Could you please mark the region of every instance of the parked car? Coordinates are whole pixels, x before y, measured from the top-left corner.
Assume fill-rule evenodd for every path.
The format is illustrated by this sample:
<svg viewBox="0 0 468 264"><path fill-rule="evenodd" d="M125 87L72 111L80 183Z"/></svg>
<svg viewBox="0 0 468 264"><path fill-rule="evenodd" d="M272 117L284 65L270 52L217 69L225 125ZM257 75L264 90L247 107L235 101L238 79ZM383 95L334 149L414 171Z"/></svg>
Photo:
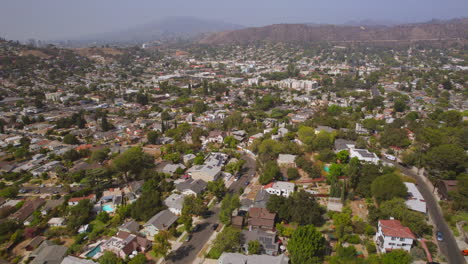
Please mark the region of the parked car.
<svg viewBox="0 0 468 264"><path fill-rule="evenodd" d="M388 154L384 154L385 158L389 159L387 160L395 161L396 159L396 157L392 155Z"/></svg>
<svg viewBox="0 0 468 264"><path fill-rule="evenodd" d="M443 241L443 236L442 232L438 231L437 230L436 236L438 241Z"/></svg>
<svg viewBox="0 0 468 264"><path fill-rule="evenodd" d="M250 181L246 181L245 183L245 187L246 186L250 184Z"/></svg>
<svg viewBox="0 0 468 264"><path fill-rule="evenodd" d="M212 230L216 230L218 228L219 224L216 223L212 225Z"/></svg>
<svg viewBox="0 0 468 264"><path fill-rule="evenodd" d="M191 234L188 234L186 238L185 237L185 242L187 242L191 240L192 236Z"/></svg>
<svg viewBox="0 0 468 264"><path fill-rule="evenodd" d="M192 232L196 232L200 229L200 225L195 225L192 230Z"/></svg>

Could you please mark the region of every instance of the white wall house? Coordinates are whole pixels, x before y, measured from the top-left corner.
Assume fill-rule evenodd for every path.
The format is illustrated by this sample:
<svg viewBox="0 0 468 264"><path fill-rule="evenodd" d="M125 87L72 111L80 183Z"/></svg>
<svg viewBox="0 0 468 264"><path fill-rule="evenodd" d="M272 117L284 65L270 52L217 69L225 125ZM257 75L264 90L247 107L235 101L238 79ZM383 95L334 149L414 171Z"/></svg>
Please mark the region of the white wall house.
<svg viewBox="0 0 468 264"><path fill-rule="evenodd" d="M408 191L408 195L406 199L406 204L409 209L420 212L424 213L428 212L427 211L426 203L422 195L419 191L414 183L406 182L403 183L406 185Z"/></svg>
<svg viewBox="0 0 468 264"><path fill-rule="evenodd" d="M369 162L376 164L377 164L379 160L378 156L374 153L370 152L366 149L356 149L352 148L354 149L350 149L350 157L352 158L357 157L360 161Z"/></svg>
<svg viewBox="0 0 468 264"><path fill-rule="evenodd" d="M276 195L280 195L285 197L289 197L294 191L295 187L295 184L293 183L281 181L277 181L266 185L263 187L265 191L271 194Z"/></svg>
<svg viewBox="0 0 468 264"><path fill-rule="evenodd" d="M413 243L416 238L415 236L409 228L402 225L400 221L392 219L388 220L379 220L378 225L378 230L375 237L375 241L378 248L381 253L385 253L395 249L402 249L409 252Z"/></svg>

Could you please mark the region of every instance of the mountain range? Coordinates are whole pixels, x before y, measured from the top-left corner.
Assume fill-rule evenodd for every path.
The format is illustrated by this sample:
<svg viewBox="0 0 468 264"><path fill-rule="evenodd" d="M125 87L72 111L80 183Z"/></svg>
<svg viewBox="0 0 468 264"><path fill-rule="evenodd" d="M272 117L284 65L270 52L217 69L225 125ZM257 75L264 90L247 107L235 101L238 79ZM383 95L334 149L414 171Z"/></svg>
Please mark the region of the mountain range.
<svg viewBox="0 0 468 264"><path fill-rule="evenodd" d="M360 26L346 25L295 24L277 24L261 27L253 27L215 33L203 38L199 43L208 44L247 43L259 42L263 41L270 42L310 42L321 41L344 42L390 42L407 41L430 40L441 40L468 39L468 19L465 18L446 21L433 20L426 23L421 23L394 25L389 26L381 25Z"/></svg>
<svg viewBox="0 0 468 264"><path fill-rule="evenodd" d="M157 41L190 40L204 35L204 34L245 28L243 26L219 21L203 19L192 17L168 17L163 19L117 31L91 35L87 36L83 36L72 41L75 43L84 45L89 44L119 43L124 44L138 44L146 42Z"/></svg>

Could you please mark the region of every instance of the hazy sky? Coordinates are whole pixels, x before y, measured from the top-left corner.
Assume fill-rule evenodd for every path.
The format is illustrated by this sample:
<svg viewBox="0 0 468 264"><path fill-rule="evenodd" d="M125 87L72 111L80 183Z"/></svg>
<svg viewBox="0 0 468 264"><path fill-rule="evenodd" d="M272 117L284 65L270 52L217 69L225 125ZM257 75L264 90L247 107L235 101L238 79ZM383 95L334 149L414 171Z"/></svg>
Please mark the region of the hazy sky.
<svg viewBox="0 0 468 264"><path fill-rule="evenodd" d="M323 23L343 23L353 20L375 19L399 22L417 22L429 20L433 18L442 19L448 19L456 17L468 17L468 0L228 0L73 0L0 0L0 36L9 39L18 39L23 40L31 37L44 40L74 38L95 33L107 32L122 29L160 19L169 16L192 16L207 19L213 19L248 26L258 26L277 23L296 23L300 22Z"/></svg>

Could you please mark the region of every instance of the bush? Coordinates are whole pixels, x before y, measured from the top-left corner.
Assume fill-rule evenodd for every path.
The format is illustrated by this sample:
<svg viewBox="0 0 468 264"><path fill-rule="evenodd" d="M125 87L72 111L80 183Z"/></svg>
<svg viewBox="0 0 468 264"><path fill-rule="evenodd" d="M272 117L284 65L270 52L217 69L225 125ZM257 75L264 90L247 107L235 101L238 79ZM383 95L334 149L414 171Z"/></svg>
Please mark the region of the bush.
<svg viewBox="0 0 468 264"><path fill-rule="evenodd" d="M361 241L358 235L352 234L354 235L349 235L346 240L348 243L355 244L359 244Z"/></svg>
<svg viewBox="0 0 468 264"><path fill-rule="evenodd" d="M300 176L300 175L297 169L295 168L288 168L287 173L288 180L295 180L301 177Z"/></svg>
<svg viewBox="0 0 468 264"><path fill-rule="evenodd" d="M426 259L425 251L422 248L418 247L413 247L410 252L410 254L412 257L412 258L416 260L421 259L423 260Z"/></svg>
<svg viewBox="0 0 468 264"><path fill-rule="evenodd" d="M366 247L366 251L367 249L368 254L373 254L377 252L375 243L372 241L367 241L365 245Z"/></svg>

